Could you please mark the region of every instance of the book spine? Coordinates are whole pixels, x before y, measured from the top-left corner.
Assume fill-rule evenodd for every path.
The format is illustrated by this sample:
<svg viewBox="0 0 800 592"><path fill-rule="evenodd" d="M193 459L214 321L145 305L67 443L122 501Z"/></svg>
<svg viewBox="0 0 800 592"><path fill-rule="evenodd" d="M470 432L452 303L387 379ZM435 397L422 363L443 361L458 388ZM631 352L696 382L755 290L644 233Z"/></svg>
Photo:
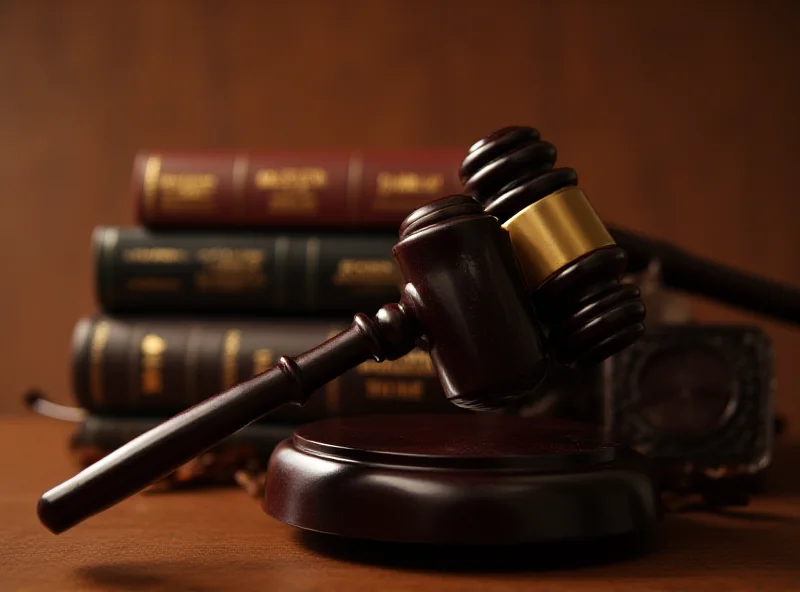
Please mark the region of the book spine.
<svg viewBox="0 0 800 592"><path fill-rule="evenodd" d="M392 258L392 249L398 239L394 233L366 234L228 233L155 232L135 227L98 227L92 235L97 300L105 313L208 313L238 315L284 314L351 315L359 311L371 314L387 303L397 301L400 296L400 277Z"/></svg>
<svg viewBox="0 0 800 592"><path fill-rule="evenodd" d="M313 348L347 327L348 322L223 320L157 319L130 319L102 315L81 319L76 325L73 336L73 391L80 405L91 413L124 416L161 416L174 414L271 368L282 355L295 356ZM427 352L416 350L396 361L366 362L330 382L312 395L309 403L302 407L287 405L264 418L274 422L301 423L326 417L372 413L451 412L458 409L446 400Z"/></svg>
<svg viewBox="0 0 800 592"><path fill-rule="evenodd" d="M131 184L137 224L150 227L260 227L291 226L396 228L411 211L432 199L464 191L457 174L465 151L453 149L410 151L334 152L292 152L211 153L166 151L142 151L135 156Z"/></svg>

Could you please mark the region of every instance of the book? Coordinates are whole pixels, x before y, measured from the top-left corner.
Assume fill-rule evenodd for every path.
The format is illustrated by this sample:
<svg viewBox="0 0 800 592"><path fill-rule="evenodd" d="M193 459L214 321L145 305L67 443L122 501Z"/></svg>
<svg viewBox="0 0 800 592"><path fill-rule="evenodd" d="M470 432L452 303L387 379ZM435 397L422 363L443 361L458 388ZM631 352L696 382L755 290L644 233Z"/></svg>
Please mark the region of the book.
<svg viewBox="0 0 800 592"><path fill-rule="evenodd" d="M295 356L311 349L349 326L346 321L274 320L257 321L252 319L127 318L99 315L80 319L74 328L72 350L72 373L73 391L81 407L91 413L118 416L170 416L273 367L281 356ZM446 400L428 353L415 349L400 360L382 362L368 361L336 378L314 393L306 406L286 405L264 417L265 421L297 424L333 416L391 413L430 413L463 411Z"/></svg>
<svg viewBox="0 0 800 592"><path fill-rule="evenodd" d="M361 311L372 315L384 304L399 301L401 277L392 258L392 249L397 241L397 234L389 232L356 234L347 232L303 233L271 231L253 232L159 232L137 227L97 227L92 236L97 301L106 313L201 313L239 315L351 315Z"/></svg>
<svg viewBox="0 0 800 592"><path fill-rule="evenodd" d="M283 151L233 152L140 151L135 157L131 185L137 224L149 227L263 227L312 226L332 228L397 228L405 217L419 206L433 199L464 191L457 172L467 151L462 149L399 150L287 152Z"/></svg>

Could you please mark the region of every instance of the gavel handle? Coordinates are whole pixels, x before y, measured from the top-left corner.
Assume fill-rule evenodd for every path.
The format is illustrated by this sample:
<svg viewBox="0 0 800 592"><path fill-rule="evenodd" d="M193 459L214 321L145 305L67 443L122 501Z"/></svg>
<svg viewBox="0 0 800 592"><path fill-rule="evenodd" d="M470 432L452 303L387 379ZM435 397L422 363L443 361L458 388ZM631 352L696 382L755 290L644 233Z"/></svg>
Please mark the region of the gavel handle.
<svg viewBox="0 0 800 592"><path fill-rule="evenodd" d="M215 396L168 420L124 445L60 485L46 492L39 501L37 510L40 521L52 532L58 534L147 487L242 428L286 403L305 404L310 394L346 371L375 356L374 337L364 331L364 325L354 322L351 327L311 350L294 358L281 358L280 363L268 371Z"/></svg>
<svg viewBox="0 0 800 592"><path fill-rule="evenodd" d="M634 272L643 270L653 259L659 262L661 279L665 286L696 295L708 297L726 304L800 326L800 291L790 286L693 255L666 242L654 240L621 228L608 224L609 231L618 245L627 251L629 259L628 270Z"/></svg>

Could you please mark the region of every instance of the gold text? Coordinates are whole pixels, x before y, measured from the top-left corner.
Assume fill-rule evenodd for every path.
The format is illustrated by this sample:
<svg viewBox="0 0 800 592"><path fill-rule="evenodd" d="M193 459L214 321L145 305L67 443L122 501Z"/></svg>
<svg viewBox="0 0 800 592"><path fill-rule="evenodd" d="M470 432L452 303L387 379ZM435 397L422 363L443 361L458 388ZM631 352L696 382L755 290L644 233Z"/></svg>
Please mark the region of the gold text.
<svg viewBox="0 0 800 592"><path fill-rule="evenodd" d="M162 248L155 247L151 248L138 248L124 249L122 253L122 258L126 263L163 264L171 264L187 262L189 259L189 254L185 249L169 248Z"/></svg>
<svg viewBox="0 0 800 592"><path fill-rule="evenodd" d="M377 177L377 196L382 197L389 195L406 194L422 194L431 195L441 193L444 183L444 176L441 174L422 174L410 172L391 173L387 172L380 172Z"/></svg>
<svg viewBox="0 0 800 592"><path fill-rule="evenodd" d="M334 285L398 285L399 273L393 261L385 259L366 260L354 259L343 259L339 261L332 281Z"/></svg>
<svg viewBox="0 0 800 592"><path fill-rule="evenodd" d="M364 375L405 376L435 376L435 371L429 354L423 351L415 350L403 357L396 360L388 360L381 362L370 360L359 365L356 369L357 373Z"/></svg>

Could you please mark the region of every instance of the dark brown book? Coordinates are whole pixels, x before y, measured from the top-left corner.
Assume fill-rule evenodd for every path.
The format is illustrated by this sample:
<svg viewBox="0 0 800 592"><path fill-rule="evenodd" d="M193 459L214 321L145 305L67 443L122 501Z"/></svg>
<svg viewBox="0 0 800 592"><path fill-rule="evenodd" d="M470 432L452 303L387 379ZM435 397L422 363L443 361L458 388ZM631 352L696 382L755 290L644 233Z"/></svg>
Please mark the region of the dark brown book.
<svg viewBox="0 0 800 592"><path fill-rule="evenodd" d="M347 321L264 321L225 319L162 319L120 318L102 315L79 320L74 330L72 371L74 392L80 405L91 413L122 416L163 416L175 414L274 366L282 355L294 356L309 350L348 326ZM397 361L367 362L326 384L304 407L286 406L265 417L264 421L300 423L331 416L415 412L459 412L457 408L445 399L428 354L417 350Z"/></svg>
<svg viewBox="0 0 800 592"><path fill-rule="evenodd" d="M278 151L209 153L147 150L136 154L132 176L132 188L137 222L148 227L260 227L291 226L396 228L406 216L420 205L443 195L458 193L463 190L457 173L465 152L460 149L423 149L417 150L399 150L288 152Z"/></svg>
<svg viewBox="0 0 800 592"><path fill-rule="evenodd" d="M281 315L350 316L358 312L374 313L384 304L397 301L400 296L400 278L392 258L392 249L397 241L397 233L386 231L367 233L327 232L232 231L202 232L153 231L137 227L97 227L92 236L97 299L105 313L196 313L226 315Z"/></svg>

